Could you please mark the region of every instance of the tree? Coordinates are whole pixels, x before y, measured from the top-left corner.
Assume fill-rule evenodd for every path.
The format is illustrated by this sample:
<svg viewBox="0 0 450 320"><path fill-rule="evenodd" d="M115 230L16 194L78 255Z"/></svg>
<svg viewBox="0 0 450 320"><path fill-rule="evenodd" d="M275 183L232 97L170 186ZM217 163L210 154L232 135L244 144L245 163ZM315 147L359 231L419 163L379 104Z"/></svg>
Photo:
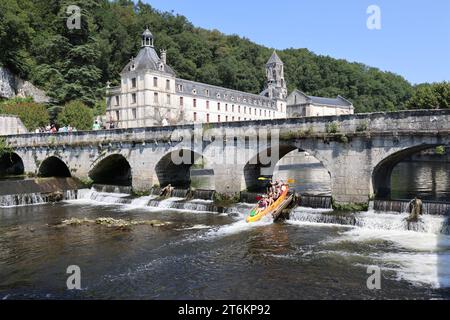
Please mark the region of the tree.
<svg viewBox="0 0 450 320"><path fill-rule="evenodd" d="M57 121L60 126L69 126L69 125L78 130L88 130L92 129L93 119L94 117L92 109L86 106L83 102L79 101L71 101L65 105L60 113L58 114Z"/></svg>
<svg viewBox="0 0 450 320"><path fill-rule="evenodd" d="M417 86L415 91L411 99L407 103L407 109L443 109L450 108L450 82L440 82L442 83L424 84Z"/></svg>
<svg viewBox="0 0 450 320"><path fill-rule="evenodd" d="M15 115L19 117L24 125L29 131L33 131L39 128L47 126L49 123L49 115L45 105L35 103L28 99L15 98L17 99L8 100L4 102L0 105L0 114L6 114Z"/></svg>

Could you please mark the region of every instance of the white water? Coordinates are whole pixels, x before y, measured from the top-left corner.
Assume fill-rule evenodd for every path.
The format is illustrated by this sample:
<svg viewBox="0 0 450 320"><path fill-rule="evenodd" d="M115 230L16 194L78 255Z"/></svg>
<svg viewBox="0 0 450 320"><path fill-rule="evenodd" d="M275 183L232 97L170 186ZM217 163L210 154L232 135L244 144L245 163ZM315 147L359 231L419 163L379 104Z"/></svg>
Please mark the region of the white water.
<svg viewBox="0 0 450 320"><path fill-rule="evenodd" d="M0 196L0 208L9 208L25 206L29 206L40 205L48 203L48 197L42 194L38 193L32 193L30 194L10 195L6 195ZM63 192L64 199L68 200L72 200L77 198L77 190L69 190Z"/></svg>
<svg viewBox="0 0 450 320"><path fill-rule="evenodd" d="M157 200L159 197L155 195L136 198L132 198L130 194L99 192L93 189L84 189L78 191L78 199L66 202L72 204L106 205L115 205L120 206L122 210L126 211L135 209L158 210L158 211L163 210L186 211L207 212L211 212L213 205L213 201L207 200L196 199L188 201L184 198L177 197L161 200Z"/></svg>
<svg viewBox="0 0 450 320"><path fill-rule="evenodd" d="M374 211L355 214L355 225L346 225L346 230L342 229L338 238L329 239L323 242L324 245L348 242L366 244L387 243L386 250L375 250L375 252L365 254L368 257L378 262L383 271L394 271L398 279L405 280L419 286L427 285L436 288L443 288L450 287L450 236L441 232L447 233L447 217L426 215L421 217L420 223L414 227L412 231L408 230L407 214L387 213L378 213ZM296 225L317 227L326 226L341 226L336 222L340 220L328 212L312 212L299 207L292 215L289 224ZM347 252L339 252L339 254L354 254ZM364 253L357 253L363 255Z"/></svg>

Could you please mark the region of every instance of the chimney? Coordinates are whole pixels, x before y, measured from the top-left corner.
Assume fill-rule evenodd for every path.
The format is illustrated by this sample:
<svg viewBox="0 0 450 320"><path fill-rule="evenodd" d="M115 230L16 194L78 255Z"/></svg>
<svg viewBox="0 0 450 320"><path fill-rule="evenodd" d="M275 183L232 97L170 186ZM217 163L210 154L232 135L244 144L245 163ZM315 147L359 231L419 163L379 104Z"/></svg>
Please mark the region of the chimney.
<svg viewBox="0 0 450 320"><path fill-rule="evenodd" d="M164 49L162 49L161 52L161 59L162 61L166 66L167 62L167 51Z"/></svg>

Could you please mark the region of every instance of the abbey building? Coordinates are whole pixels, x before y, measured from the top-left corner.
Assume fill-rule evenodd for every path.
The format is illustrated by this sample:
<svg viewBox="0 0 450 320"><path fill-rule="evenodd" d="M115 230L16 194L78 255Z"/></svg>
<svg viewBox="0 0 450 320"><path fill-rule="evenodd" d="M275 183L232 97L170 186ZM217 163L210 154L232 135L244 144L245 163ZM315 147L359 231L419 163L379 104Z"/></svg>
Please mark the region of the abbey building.
<svg viewBox="0 0 450 320"><path fill-rule="evenodd" d="M301 107L297 102L297 96L289 96L284 75L284 65L275 51L266 64L267 82L265 88L259 95L177 78L175 72L167 63L167 55L165 49L158 55L154 47L154 37L148 28L142 35L142 46L137 56L126 65L121 74L121 84L117 87L107 87L107 108L106 121L114 123L118 128L125 128L192 123L225 122L285 118L294 114L289 111L288 101L295 101L295 108L314 108L315 112L326 106L316 106L312 103L308 105L302 101ZM328 108L327 113L344 113L331 104ZM346 106L345 113L349 112L353 113L353 107ZM306 116L307 112L302 111L300 116ZM296 90L293 94L299 94ZM294 116L300 113L295 112ZM323 113L319 115L329 115Z"/></svg>

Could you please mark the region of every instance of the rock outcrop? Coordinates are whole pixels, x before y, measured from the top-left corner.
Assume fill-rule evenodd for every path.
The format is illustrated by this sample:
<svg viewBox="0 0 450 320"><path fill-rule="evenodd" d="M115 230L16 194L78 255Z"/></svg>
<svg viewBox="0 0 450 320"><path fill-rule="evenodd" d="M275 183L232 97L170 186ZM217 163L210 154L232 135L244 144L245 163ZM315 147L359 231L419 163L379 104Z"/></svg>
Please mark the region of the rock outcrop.
<svg viewBox="0 0 450 320"><path fill-rule="evenodd" d="M36 87L28 81L26 81L15 75L5 67L0 67L0 98L4 98L9 99L16 97L31 97L35 102L40 103L47 103L51 100L44 92Z"/></svg>

